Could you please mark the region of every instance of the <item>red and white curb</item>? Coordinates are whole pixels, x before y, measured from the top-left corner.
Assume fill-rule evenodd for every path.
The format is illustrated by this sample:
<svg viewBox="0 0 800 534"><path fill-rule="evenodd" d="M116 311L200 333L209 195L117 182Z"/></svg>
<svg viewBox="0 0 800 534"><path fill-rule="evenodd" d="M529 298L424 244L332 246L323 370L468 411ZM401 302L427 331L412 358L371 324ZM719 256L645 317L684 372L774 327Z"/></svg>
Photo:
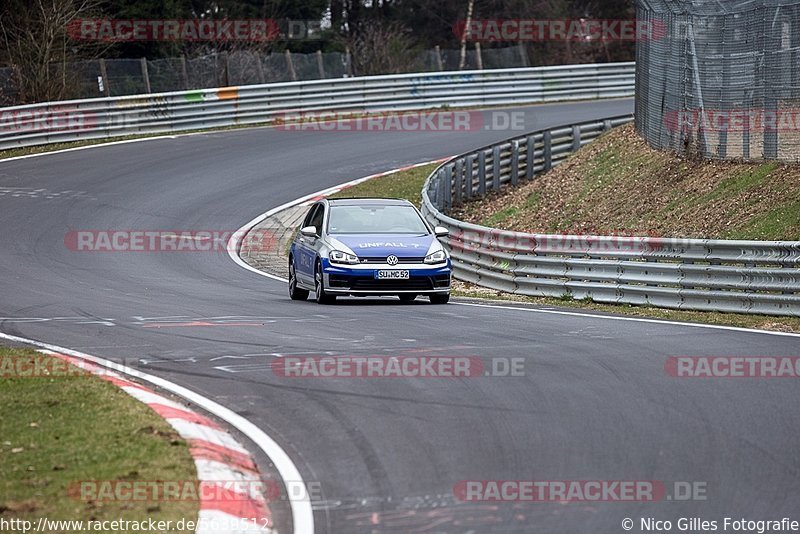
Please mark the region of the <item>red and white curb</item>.
<svg viewBox="0 0 800 534"><path fill-rule="evenodd" d="M253 490L245 494L235 494L229 487L230 482L244 483L236 486L256 488L261 487L261 481L256 464L248 451L230 434L213 421L183 405L167 398L140 384L133 382L113 371L79 358L41 349L40 352L62 359L73 365L115 385L139 401L147 405L167 422L190 445L190 453L195 463L200 489L200 500L196 534L276 534L273 528L272 515L265 495ZM208 498L219 495L227 495L224 500Z"/></svg>

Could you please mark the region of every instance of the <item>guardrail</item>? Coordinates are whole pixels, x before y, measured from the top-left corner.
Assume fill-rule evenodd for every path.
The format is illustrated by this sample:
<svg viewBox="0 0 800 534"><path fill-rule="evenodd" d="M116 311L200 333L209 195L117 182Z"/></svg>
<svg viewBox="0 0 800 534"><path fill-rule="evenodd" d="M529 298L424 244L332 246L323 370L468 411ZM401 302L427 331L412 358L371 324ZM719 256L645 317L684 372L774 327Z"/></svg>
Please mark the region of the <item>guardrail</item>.
<svg viewBox="0 0 800 534"><path fill-rule="evenodd" d="M229 126L268 123L282 119L284 114L296 112L344 112L357 114L443 107L469 107L634 96L634 62L620 63L394 75L258 85L144 95L42 103L0 109L0 149L143 134L155 134Z"/></svg>
<svg viewBox="0 0 800 534"><path fill-rule="evenodd" d="M451 252L455 277L494 290L529 296L569 297L607 303L623 303L681 309L800 316L800 242L771 242L635 237L529 234L489 228L456 220L445 214L452 206L497 190L503 185L532 179L612 127L633 120L629 115L536 132L460 155L441 165L427 178L422 194L422 211L430 223L448 228L451 233L445 240Z"/></svg>

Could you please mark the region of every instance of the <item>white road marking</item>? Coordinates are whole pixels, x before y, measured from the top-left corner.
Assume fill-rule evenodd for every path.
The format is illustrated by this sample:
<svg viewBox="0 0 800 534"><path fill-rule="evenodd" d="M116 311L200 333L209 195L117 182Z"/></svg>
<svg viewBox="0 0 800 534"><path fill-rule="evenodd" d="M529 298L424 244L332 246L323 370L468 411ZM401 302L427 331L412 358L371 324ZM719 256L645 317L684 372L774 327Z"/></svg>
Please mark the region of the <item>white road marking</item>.
<svg viewBox="0 0 800 534"><path fill-rule="evenodd" d="M556 310L500 305L474 303L460 302L453 302L455 305L506 310L523 311L533 313L539 313L579 317L597 319L639 322L665 325L713 329L717 329L748 333L757 333L771 335L793 337L800 337L800 333L772 331L739 327L720 325L698 323L694 323L626 316L602 315L585 312L573 312Z"/></svg>

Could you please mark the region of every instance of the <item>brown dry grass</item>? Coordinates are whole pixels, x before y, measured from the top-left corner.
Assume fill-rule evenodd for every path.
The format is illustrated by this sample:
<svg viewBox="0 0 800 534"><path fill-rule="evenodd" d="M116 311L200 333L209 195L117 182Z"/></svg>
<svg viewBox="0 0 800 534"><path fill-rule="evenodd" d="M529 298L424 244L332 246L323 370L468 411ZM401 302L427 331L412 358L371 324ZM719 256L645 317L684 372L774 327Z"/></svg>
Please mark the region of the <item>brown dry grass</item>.
<svg viewBox="0 0 800 534"><path fill-rule="evenodd" d="M517 188L504 188L500 194L492 194L482 201L468 203L452 213L456 218L490 226L525 232L667 236L671 237L800 240L800 165L764 163L711 162L685 158L649 148L635 132L632 125L625 125L606 134L568 159L556 168Z"/></svg>

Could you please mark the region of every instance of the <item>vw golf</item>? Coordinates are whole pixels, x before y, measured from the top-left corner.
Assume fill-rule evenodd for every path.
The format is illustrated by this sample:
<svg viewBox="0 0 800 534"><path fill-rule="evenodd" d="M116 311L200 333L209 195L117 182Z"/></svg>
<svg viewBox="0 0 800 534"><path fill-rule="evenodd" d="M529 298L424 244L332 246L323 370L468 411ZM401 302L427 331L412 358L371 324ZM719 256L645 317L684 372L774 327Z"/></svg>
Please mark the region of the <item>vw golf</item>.
<svg viewBox="0 0 800 534"><path fill-rule="evenodd" d="M450 300L451 264L449 254L437 238L449 235L447 229L441 227L431 228L414 205L406 200L374 199L323 199L313 204L291 246L289 260L289 293L292 300L306 300L312 290L318 303L332 303L340 295L364 296L396 295L404 302L411 302L419 295L427 295L433 304L445 304Z"/></svg>

